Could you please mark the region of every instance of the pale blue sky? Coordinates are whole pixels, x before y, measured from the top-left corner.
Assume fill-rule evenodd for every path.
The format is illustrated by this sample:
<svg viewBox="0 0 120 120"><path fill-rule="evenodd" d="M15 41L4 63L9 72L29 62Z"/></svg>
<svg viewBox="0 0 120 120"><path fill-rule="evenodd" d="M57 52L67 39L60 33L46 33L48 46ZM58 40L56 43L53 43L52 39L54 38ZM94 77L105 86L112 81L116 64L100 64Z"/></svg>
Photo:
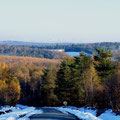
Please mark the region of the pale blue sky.
<svg viewBox="0 0 120 120"><path fill-rule="evenodd" d="M0 40L17 40L22 41L43 42L75 42L79 43L84 42L84 43L88 42L113 41L119 42L120 40L120 0L0 0Z"/></svg>

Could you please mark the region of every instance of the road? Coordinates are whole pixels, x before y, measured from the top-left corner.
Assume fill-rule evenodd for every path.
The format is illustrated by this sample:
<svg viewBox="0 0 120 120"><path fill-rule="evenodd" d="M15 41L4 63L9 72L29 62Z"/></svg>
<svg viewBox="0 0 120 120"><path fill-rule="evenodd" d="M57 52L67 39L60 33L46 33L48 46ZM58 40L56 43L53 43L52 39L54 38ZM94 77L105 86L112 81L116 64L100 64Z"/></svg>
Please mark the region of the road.
<svg viewBox="0 0 120 120"><path fill-rule="evenodd" d="M70 114L65 114L53 108L40 108L44 111L43 112L42 114L34 115L30 117L30 120L81 120L76 117Z"/></svg>

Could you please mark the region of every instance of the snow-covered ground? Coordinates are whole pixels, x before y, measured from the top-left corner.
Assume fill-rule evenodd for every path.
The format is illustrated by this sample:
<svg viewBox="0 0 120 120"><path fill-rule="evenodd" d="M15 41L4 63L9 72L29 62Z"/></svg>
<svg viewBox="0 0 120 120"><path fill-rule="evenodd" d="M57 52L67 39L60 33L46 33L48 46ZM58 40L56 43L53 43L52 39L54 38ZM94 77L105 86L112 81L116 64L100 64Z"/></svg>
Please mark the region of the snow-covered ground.
<svg viewBox="0 0 120 120"><path fill-rule="evenodd" d="M112 112L112 110L108 110L104 112L104 113L97 117L96 116L97 110L92 110L88 108L84 109L86 108L82 108L70 107L66 108L60 107L56 107L56 109L61 111L62 112L67 114L68 113L74 114L76 116L81 119L86 120L120 120L120 115L117 115L116 117L115 113Z"/></svg>
<svg viewBox="0 0 120 120"><path fill-rule="evenodd" d="M20 105L16 105L16 107L4 106L6 107L1 107L0 112L2 112L4 113L0 115L0 120L28 120L29 117L34 114L41 114L42 112L42 110L36 110L35 107L31 107ZM7 111L11 111L7 113L4 112Z"/></svg>
<svg viewBox="0 0 120 120"><path fill-rule="evenodd" d="M104 112L104 113L97 117L96 116L96 112L97 112L96 110L92 110L88 108L84 109L86 108L69 107L66 108L62 107L52 107L66 114L70 113L76 116L81 119L86 120L120 120L120 116L119 115L117 116L111 111L113 110L108 110ZM40 110L38 110L34 107L31 107L20 105L19 104L14 107L7 106L1 107L0 108L0 113L3 113L0 116L0 120L29 120L29 117L32 115L36 114L40 114L44 111Z"/></svg>
<svg viewBox="0 0 120 120"><path fill-rule="evenodd" d="M69 108L57 107L56 109L66 114L69 113L70 113L76 116L81 119L86 120L102 120L98 118L92 113L94 112L85 112L83 109L82 111L71 108Z"/></svg>

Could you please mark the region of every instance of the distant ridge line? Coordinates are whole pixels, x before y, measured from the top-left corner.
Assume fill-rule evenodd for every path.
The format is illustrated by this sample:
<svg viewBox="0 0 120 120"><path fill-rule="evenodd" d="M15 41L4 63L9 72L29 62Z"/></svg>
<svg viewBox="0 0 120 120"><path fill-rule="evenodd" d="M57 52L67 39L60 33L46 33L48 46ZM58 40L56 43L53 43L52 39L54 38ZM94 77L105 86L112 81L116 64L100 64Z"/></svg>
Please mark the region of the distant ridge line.
<svg viewBox="0 0 120 120"><path fill-rule="evenodd" d="M102 42L88 43L74 43L70 42L72 43L67 42L63 42L59 43L61 42L57 43L58 42L54 43L50 43L38 42L32 42L20 41L14 40L16 41L12 40L4 40L6 41L1 40L0 43L1 44L15 45L64 45L77 44L96 44L109 43L120 43L120 42Z"/></svg>

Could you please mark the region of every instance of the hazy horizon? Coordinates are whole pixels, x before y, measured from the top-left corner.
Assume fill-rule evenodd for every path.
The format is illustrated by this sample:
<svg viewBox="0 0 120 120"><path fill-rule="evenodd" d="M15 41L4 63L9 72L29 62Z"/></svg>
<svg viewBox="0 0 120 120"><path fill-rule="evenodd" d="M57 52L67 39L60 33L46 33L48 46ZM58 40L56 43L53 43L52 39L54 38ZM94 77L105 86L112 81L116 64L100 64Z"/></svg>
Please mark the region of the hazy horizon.
<svg viewBox="0 0 120 120"><path fill-rule="evenodd" d="M99 1L93 0L59 0L61 1L53 0L22 0L18 1L14 0L8 1L10 0L3 0L5 1L0 1L0 13L1 17L0 22L0 41L12 40L13 41L35 42L44 43L87 43L104 42L119 42L120 40L120 15L119 17L120 11L120 1L118 0L103 0Z"/></svg>
<svg viewBox="0 0 120 120"><path fill-rule="evenodd" d="M40 41L42 42L38 41L29 41L15 40L0 40L0 42L11 42L11 43L15 42L19 42L23 43L21 42L25 43L23 42L28 43L33 43L37 44L35 43L44 44L90 44L94 43L92 44L97 43L120 43L120 41L116 42L117 41L105 41L101 42L103 41L91 42L73 42L75 41L71 42L63 42L65 41L61 42L44 42Z"/></svg>

